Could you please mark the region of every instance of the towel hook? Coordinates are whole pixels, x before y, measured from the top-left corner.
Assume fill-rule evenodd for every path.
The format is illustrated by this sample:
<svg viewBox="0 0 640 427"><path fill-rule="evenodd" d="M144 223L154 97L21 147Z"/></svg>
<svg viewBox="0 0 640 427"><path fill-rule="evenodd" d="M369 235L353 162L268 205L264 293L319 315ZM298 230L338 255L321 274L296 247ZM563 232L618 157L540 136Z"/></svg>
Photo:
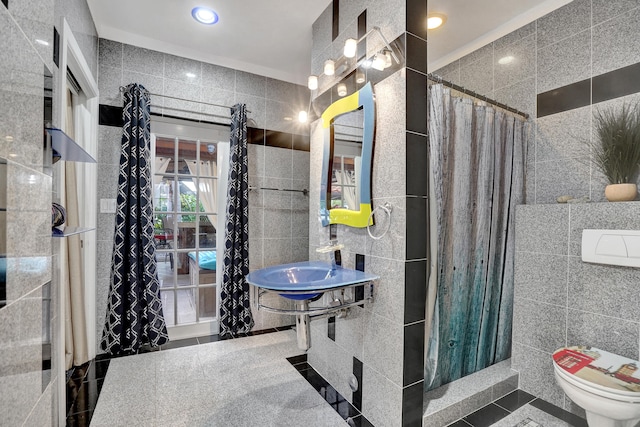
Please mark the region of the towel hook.
<svg viewBox="0 0 640 427"><path fill-rule="evenodd" d="M380 205L373 209L367 221L367 231L370 237L375 240L379 240L390 230L391 220L391 214L393 210L393 206L388 202L383 203L385 204ZM388 217L388 222L386 227L382 233L378 236L374 236L371 232L370 227L371 220L374 214L378 209L382 210Z"/></svg>

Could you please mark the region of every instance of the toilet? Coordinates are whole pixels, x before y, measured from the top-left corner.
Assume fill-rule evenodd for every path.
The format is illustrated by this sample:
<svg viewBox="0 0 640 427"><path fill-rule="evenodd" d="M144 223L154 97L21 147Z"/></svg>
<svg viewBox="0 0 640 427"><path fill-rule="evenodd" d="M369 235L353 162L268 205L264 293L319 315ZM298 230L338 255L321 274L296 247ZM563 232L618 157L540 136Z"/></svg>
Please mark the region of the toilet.
<svg viewBox="0 0 640 427"><path fill-rule="evenodd" d="M640 426L640 362L592 347L577 346L559 348L553 355L555 377L557 382L571 400L584 409L587 415L587 421L590 427L633 427Z"/></svg>

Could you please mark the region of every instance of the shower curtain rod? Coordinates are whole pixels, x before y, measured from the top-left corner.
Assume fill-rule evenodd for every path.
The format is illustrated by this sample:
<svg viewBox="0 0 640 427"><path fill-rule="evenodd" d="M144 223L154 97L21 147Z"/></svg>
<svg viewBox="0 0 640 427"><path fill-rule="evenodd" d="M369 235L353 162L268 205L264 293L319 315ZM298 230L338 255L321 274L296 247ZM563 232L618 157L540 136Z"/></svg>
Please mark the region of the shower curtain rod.
<svg viewBox="0 0 640 427"><path fill-rule="evenodd" d="M218 107L226 108L230 108L232 107L220 104L210 103L199 101L191 100L189 99L165 95L149 92L148 91L149 95L170 99L189 102ZM216 115L191 111L187 110L182 110L171 108L171 109L178 111L191 112L195 113L215 116ZM125 87L119 86L120 93L124 93ZM171 107L167 107L155 106L161 108L169 108ZM251 110L246 110L246 113L251 113ZM226 117L224 116L217 116L220 117Z"/></svg>
<svg viewBox="0 0 640 427"><path fill-rule="evenodd" d="M426 77L430 80L448 87L474 98L476 98L489 104L493 105L510 112L521 116L528 120L529 114L525 113L482 95L451 82L445 80L440 76L432 73L428 73Z"/></svg>

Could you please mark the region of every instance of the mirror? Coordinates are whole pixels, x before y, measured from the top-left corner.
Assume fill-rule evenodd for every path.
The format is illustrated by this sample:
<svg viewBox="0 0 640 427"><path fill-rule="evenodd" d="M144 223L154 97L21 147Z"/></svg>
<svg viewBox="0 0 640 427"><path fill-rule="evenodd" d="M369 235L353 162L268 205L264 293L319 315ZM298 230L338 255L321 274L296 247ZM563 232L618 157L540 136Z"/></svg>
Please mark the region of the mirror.
<svg viewBox="0 0 640 427"><path fill-rule="evenodd" d="M324 129L323 163L320 199L320 215L322 225L339 224L362 228L373 224L371 217L371 175L375 121L375 107L372 86L370 82L358 91L331 104L322 115L322 125Z"/></svg>

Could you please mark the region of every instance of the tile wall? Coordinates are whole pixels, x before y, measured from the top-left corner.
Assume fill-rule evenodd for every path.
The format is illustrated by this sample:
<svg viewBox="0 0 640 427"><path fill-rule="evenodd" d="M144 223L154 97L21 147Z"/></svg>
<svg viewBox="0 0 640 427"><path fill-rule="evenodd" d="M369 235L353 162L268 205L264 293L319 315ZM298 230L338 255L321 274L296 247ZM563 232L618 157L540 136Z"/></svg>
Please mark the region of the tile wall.
<svg viewBox="0 0 640 427"><path fill-rule="evenodd" d="M247 104L250 141L248 149L250 185L276 188L309 189L309 146L308 125L301 125L296 120L298 111L308 109L309 91L298 85L220 66L200 62L105 39L99 39L99 73L100 105L122 107L119 87L134 82L143 84L150 92L201 102L228 105L243 103ZM250 193L250 269L308 259L308 197L302 194L253 189ZM98 198L116 198L121 128L101 125L99 129L98 178ZM98 338L102 336L108 291L115 214L98 213L98 276L96 329ZM229 109L152 96L152 112L186 119L211 121L223 124L229 124ZM257 330L295 323L291 317L262 312L254 312ZM212 114L208 116L175 110L180 109ZM185 73L191 73L196 77L187 77Z"/></svg>
<svg viewBox="0 0 640 427"><path fill-rule="evenodd" d="M591 78L640 62L640 38L638 34L640 10L638 3L624 0L575 0L565 6L437 70L430 70L446 79L530 114L531 136L528 148L527 183L527 204L555 203L557 196L570 195L577 198L587 196L593 201L603 201L604 179L588 162L589 151L581 141L590 139L593 111L618 101L590 105ZM564 111L549 115L535 114L555 91L563 91L561 99L551 101L556 103L581 96L587 101L579 108L569 105ZM509 56L515 58L509 63L500 65L499 60ZM632 80L622 84L633 85Z"/></svg>
<svg viewBox="0 0 640 427"><path fill-rule="evenodd" d="M81 43L87 62L98 64L91 46L95 36L95 29L85 1L62 2L53 0L21 1L8 0L0 6L0 156L7 159L7 305L0 310L0 418L5 425L58 425L58 370L62 362L56 358L62 337L57 336L58 325L61 320L57 304L58 286L55 281L50 285L55 259L52 255L52 243L50 227L50 207L52 199L52 179L43 160L44 68L55 75L57 68L53 62L53 33L62 16L72 9L77 19L70 19L70 28ZM51 333L51 366L43 366L43 332L47 328ZM53 104L58 103L59 91L53 86ZM35 41L39 39L48 42L48 47ZM43 310L49 303L50 298L50 310ZM47 89L52 90L51 83L47 83Z"/></svg>
<svg viewBox="0 0 640 427"><path fill-rule="evenodd" d="M580 259L582 229L640 229L640 202L606 203L519 206L516 212L516 249L512 365L520 374L520 388L566 409L579 413L580 409L569 400L555 383L551 354L558 348L569 345L589 345L636 360L640 359L640 317L640 301L637 297L640 274L639 269L584 263Z"/></svg>
<svg viewBox="0 0 640 427"><path fill-rule="evenodd" d="M363 20L367 31L377 25L388 40L400 39L403 47L401 69L381 80L373 80L376 100L376 129L372 183L373 207L389 202L393 207L392 221L388 234L379 240L370 239L366 230L337 225L337 240L346 246L342 252L343 266L355 268L356 255L365 255L365 270L381 276L375 286L374 303L354 308L346 318L336 318L330 329L336 333L329 336L329 321L325 319L311 321L311 347L308 353L308 363L359 410L372 424L382 426L421 425L423 393L424 309L426 286L426 175L424 171L426 159L426 34L418 24L426 15L426 1L398 1L340 2L335 0L313 24L312 73L320 74L324 60L340 58L345 38L358 38ZM319 119L311 124L311 180L309 238L309 258L325 259L326 255L316 253L315 249L329 242L329 227L321 227L318 218L322 159L323 129ZM378 34L373 34L367 39L366 50L369 56L382 46ZM319 100L325 90L331 89L339 81L325 76L320 79ZM361 374L360 390L354 394L348 386L350 374ZM385 223L385 218L378 218L381 225ZM380 226L371 232L380 232Z"/></svg>

